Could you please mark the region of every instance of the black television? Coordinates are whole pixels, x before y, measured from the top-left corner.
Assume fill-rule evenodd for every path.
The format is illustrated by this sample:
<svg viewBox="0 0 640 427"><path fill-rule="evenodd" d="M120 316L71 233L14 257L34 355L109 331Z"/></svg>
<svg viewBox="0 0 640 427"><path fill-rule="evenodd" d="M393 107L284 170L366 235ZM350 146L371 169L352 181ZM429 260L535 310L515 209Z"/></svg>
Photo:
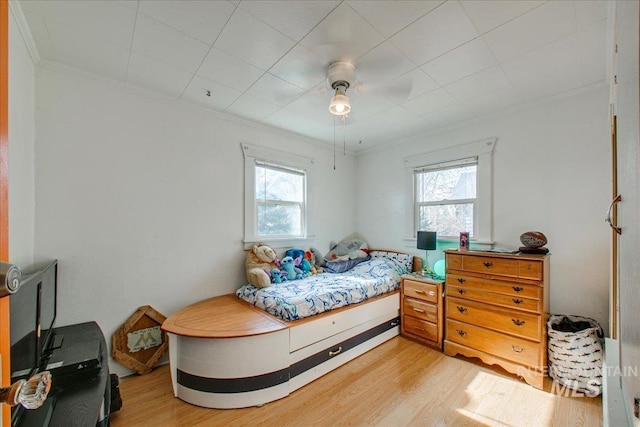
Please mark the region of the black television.
<svg viewBox="0 0 640 427"><path fill-rule="evenodd" d="M12 382L24 378L28 378L40 370L46 361L46 356L51 350L53 338L53 330L57 313L57 304L58 264L56 259L47 263L41 268L26 276L17 292L10 296L10 312L11 376Z"/></svg>

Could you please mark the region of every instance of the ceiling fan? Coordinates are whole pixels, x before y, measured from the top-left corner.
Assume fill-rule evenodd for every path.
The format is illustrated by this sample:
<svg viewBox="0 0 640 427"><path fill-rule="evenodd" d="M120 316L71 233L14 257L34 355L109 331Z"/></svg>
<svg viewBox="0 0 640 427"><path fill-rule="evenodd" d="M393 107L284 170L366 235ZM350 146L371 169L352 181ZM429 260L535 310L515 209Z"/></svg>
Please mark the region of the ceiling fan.
<svg viewBox="0 0 640 427"><path fill-rule="evenodd" d="M351 89L355 94L360 95L377 94L398 100L405 99L409 96L412 88L412 81L407 79L399 81L394 80L390 82L376 83L364 82L356 80L356 67L353 62L346 60L340 60L329 63L326 73L328 83L333 91L335 91L334 95L331 99L328 108L331 114L338 116L345 116L351 112L352 107L349 99L346 94L348 89Z"/></svg>

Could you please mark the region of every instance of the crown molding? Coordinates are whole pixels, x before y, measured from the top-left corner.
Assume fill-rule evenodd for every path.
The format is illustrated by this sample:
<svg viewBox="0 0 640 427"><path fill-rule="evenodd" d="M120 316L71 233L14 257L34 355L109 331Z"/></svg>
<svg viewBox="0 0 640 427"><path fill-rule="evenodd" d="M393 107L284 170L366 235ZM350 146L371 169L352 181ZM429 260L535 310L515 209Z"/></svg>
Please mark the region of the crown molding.
<svg viewBox="0 0 640 427"><path fill-rule="evenodd" d="M25 43L34 64L38 64L41 60L36 44L31 32L22 8L19 2L15 0L9 0L9 8L11 13L17 24L19 30Z"/></svg>

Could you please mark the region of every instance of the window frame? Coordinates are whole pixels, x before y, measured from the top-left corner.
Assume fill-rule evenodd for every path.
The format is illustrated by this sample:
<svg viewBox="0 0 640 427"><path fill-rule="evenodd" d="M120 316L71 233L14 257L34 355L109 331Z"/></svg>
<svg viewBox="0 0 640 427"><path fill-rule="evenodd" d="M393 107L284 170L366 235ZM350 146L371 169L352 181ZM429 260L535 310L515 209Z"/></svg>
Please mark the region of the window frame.
<svg viewBox="0 0 640 427"><path fill-rule="evenodd" d="M436 206L462 204L471 204L473 209L473 231L472 239L475 239L479 216L477 208L478 192L478 158L476 156L472 157L448 162L427 165L413 169L413 178L414 182L413 189L414 215L414 233L421 229L419 225L420 223L420 211L422 207L429 206ZM465 167L473 165L476 165L476 197L472 198L458 199L449 199L437 201L425 202L419 202L417 199L417 189L418 175L421 173L436 172L434 171L453 169ZM457 236L441 236L442 239L452 239L457 238Z"/></svg>
<svg viewBox="0 0 640 427"><path fill-rule="evenodd" d="M493 204L492 188L493 180L493 152L497 138L490 138L448 148L435 150L412 156L408 156L403 159L405 170L405 193L411 206L406 212L405 227L405 240L408 246L415 246L416 235L418 223L416 202L415 171L437 165L457 162L472 158L477 158L476 204L474 206L474 232L475 236L472 241L478 244L493 244L493 232L492 228L493 220L492 208ZM447 236L440 240L454 240Z"/></svg>
<svg viewBox="0 0 640 427"><path fill-rule="evenodd" d="M248 144L241 143L244 159L244 188L245 194L244 217L244 249L249 249L257 243L262 243L275 248L282 248L308 245L312 240L312 222L311 215L312 195L310 190L313 184L313 171L314 159L294 154ZM301 212L301 235L276 236L258 235L258 203L256 197L256 166L265 166L298 172L304 175L304 181L303 208Z"/></svg>

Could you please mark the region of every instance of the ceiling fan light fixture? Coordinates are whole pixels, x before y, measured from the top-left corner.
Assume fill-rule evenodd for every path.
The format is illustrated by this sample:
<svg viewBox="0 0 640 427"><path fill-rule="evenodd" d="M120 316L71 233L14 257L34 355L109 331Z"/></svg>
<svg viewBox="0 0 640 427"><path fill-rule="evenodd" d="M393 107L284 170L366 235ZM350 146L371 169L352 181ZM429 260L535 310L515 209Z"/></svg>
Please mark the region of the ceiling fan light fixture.
<svg viewBox="0 0 640 427"><path fill-rule="evenodd" d="M341 116L345 115L349 113L351 109L350 102L344 91L338 88L335 95L331 100L329 107L330 112L335 115Z"/></svg>

